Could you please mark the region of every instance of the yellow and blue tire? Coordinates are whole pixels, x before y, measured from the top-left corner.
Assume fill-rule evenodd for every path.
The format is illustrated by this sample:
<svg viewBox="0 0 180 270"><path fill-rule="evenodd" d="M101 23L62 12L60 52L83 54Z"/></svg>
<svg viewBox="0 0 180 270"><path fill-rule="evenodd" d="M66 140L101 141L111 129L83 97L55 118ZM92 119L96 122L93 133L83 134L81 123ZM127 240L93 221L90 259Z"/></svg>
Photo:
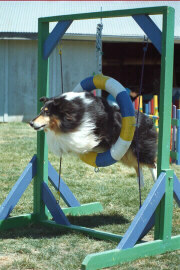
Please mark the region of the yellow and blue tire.
<svg viewBox="0 0 180 270"><path fill-rule="evenodd" d="M95 89L101 89L106 91L112 95L116 100L119 107L122 118L122 125L120 135L118 139L115 144L111 148L111 149L105 152L101 153L91 152L84 154L80 155L81 160L90 165L96 167L103 167L111 165L115 163L121 159L125 154L129 148L133 138L135 130L135 126L136 122L135 119L135 115L133 105L129 96L126 90L119 82L114 79L110 77L105 76L100 74L94 76L86 78L79 84L75 87L74 91L91 91Z"/></svg>

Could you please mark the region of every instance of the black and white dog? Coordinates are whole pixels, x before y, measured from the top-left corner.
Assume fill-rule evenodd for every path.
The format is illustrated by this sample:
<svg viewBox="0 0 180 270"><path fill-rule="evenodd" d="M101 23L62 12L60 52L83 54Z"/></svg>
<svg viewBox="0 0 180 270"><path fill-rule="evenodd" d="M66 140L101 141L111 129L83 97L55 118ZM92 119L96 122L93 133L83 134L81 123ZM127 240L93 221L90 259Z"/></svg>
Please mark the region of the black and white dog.
<svg viewBox="0 0 180 270"><path fill-rule="evenodd" d="M106 100L100 97L94 96L93 94L86 92L74 93L76 92L68 92L58 97L52 98L43 97L40 99L44 104L39 115L30 122L30 124L36 131L43 130L46 132L49 149L55 154L59 156L63 153L72 152L79 154L87 153L91 151L98 152L103 152L111 148L111 147L117 140L120 134L121 126L121 116L119 108L116 106L110 106ZM139 113L138 126L136 129L133 140L129 149L120 161L130 167L134 167L138 176L137 148L138 146L139 151L140 173L141 185L143 185L143 181L142 166L148 166L155 182L156 178L156 167L157 137L157 133L152 120L142 113ZM137 119L137 112L134 113ZM138 131L138 139L137 136L137 129Z"/></svg>

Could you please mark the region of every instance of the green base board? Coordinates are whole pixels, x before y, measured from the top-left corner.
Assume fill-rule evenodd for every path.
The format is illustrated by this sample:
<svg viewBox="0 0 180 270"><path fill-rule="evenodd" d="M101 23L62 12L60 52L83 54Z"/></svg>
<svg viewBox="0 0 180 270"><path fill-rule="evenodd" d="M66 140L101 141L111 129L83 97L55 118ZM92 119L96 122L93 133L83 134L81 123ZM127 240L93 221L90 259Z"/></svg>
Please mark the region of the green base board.
<svg viewBox="0 0 180 270"><path fill-rule="evenodd" d="M2 231L15 228L24 227L29 225L30 224L35 222L36 220L36 215L32 214L26 214L18 216L10 217L4 220L0 220L0 231Z"/></svg>
<svg viewBox="0 0 180 270"><path fill-rule="evenodd" d="M115 266L123 263L132 261L140 258L152 256L160 254L162 254L169 251L178 250L180 247L180 236L175 236L177 237L172 237L169 241L165 242L162 240L158 240L141 244L137 244L132 248L121 250L116 249L98 253L87 255L82 264L82 269L85 270L91 270L102 269L102 268Z"/></svg>
<svg viewBox="0 0 180 270"><path fill-rule="evenodd" d="M103 211L103 208L101 204L102 203L96 202L93 203L83 204L81 206L75 207L62 208L62 209L64 213L64 214L69 215L75 216L84 215L92 214L97 213Z"/></svg>
<svg viewBox="0 0 180 270"><path fill-rule="evenodd" d="M41 221L41 224L45 226L57 228L61 230L65 230L66 231L70 230L71 231L76 231L93 237L94 238L100 239L102 240L113 241L119 243L119 242L122 238L122 236L120 235L115 234L107 232L105 232L97 230L84 227L80 226L72 225L69 226L63 225L58 224L53 221L47 220L43 221Z"/></svg>
<svg viewBox="0 0 180 270"><path fill-rule="evenodd" d="M35 222L38 221L38 217L34 214L23 214L25 215L13 216L15 217L10 217L4 220L0 220L0 231L10 229L27 226L30 224ZM80 206L76 207L72 207L64 208L62 209L65 214L74 216L87 215L97 213L102 211L103 209L102 205L98 202L93 202L95 203L84 204ZM49 219L53 217L49 216Z"/></svg>

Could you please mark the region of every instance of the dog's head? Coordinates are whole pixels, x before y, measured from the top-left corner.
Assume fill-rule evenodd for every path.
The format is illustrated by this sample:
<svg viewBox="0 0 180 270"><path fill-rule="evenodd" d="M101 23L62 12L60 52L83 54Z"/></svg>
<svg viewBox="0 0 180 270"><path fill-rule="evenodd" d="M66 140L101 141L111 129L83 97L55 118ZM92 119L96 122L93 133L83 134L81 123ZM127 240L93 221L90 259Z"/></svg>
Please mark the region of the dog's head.
<svg viewBox="0 0 180 270"><path fill-rule="evenodd" d="M82 98L77 96L77 94L73 99L68 97L70 97L70 93L66 94L64 94L58 97L54 98L40 97L40 101L44 103L44 104L38 116L37 116L32 120L29 123L34 129L38 131L43 130L47 131L46 130L50 129L55 131L56 132L67 132L74 131L80 124L85 110Z"/></svg>
<svg viewBox="0 0 180 270"><path fill-rule="evenodd" d="M28 123L36 130L39 131L45 129L51 128L52 124L55 120L55 117L53 112L54 110L55 103L53 99L45 98L47 97L44 97L40 98L40 101L44 103L44 105L41 109L40 113L32 120Z"/></svg>

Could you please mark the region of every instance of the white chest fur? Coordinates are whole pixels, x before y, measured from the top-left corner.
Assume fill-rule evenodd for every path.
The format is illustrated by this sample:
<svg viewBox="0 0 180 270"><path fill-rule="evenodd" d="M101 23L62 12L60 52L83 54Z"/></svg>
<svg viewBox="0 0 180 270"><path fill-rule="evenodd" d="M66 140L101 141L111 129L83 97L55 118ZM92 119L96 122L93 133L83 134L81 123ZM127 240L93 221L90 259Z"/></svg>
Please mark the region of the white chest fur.
<svg viewBox="0 0 180 270"><path fill-rule="evenodd" d="M94 128L93 124L86 121L84 121L76 131L68 133L63 133L57 134L53 131L49 130L46 133L48 146L50 151L52 151L55 155L60 156L64 153L73 152L77 154L89 152L90 151L99 144L99 138L97 138L93 132Z"/></svg>

